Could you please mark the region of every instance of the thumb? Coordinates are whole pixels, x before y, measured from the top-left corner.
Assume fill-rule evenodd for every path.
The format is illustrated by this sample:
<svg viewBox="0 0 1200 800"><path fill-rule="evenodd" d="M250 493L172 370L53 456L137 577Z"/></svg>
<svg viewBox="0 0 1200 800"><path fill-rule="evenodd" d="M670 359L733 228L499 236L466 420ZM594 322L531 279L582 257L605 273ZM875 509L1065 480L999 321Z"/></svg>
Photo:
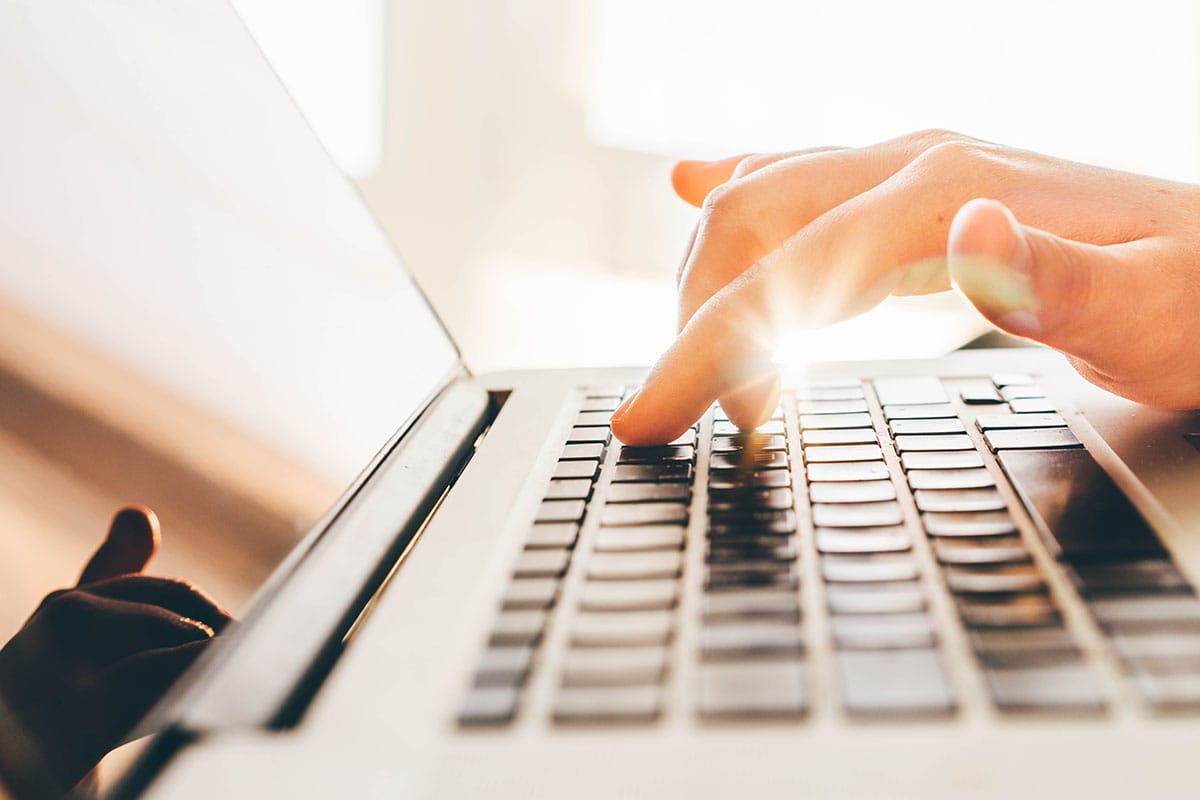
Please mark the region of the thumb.
<svg viewBox="0 0 1200 800"><path fill-rule="evenodd" d="M161 539L158 517L149 508L137 506L122 509L114 516L105 540L92 556L79 578L78 585L88 584L114 577L141 572L156 552Z"/></svg>
<svg viewBox="0 0 1200 800"><path fill-rule="evenodd" d="M1118 346L1131 333L1125 329L1131 298L1138 296L1138 270L1131 268L1128 250L1120 246L1098 246L1062 238L1047 232L1019 224L1005 205L993 200L975 199L964 205L956 215L950 229L947 253L949 270L956 287L986 317L1000 329L1017 336L1032 339L1089 362L1109 359L1128 348Z"/></svg>

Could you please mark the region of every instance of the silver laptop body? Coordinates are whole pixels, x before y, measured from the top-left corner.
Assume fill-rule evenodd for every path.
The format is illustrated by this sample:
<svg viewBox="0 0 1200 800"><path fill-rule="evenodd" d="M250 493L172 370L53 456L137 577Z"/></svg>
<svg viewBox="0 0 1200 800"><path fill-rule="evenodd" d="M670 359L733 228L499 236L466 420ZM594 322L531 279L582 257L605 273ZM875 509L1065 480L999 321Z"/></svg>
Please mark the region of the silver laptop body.
<svg viewBox="0 0 1200 800"><path fill-rule="evenodd" d="M1200 722L1200 414L1159 412L1120 400L1083 382L1057 354L1039 350L964 351L931 361L819 364L791 376L777 415L752 437L737 433L715 408L675 445L652 450L625 449L608 434L607 416L641 374L631 369L527 372L474 376L307 129L232 11L215 3L10 4L0 15L1 56L25 82L7 89L8 103L25 103L23 130L2 135L16 186L44 186L44 172L74 154L100 167L77 185L114 211L102 224L73 219L87 235L52 250L54 209L88 209L66 192L7 193L8 238L24 257L85 276L123 268L100 233L119 227L143 271L131 285L209 297L180 328L203 332L205 308L222 308L234 332L225 367L316 346L362 368L335 379L297 367L294 379L324 388L298 404L309 414L355 406L338 389L396 407L386 431L346 425L379 447L337 503L262 587L242 621L175 688L143 727L157 732L114 793L123 797L837 797L1196 796ZM382 301L358 298L337 322L292 315L295 331L255 326L253 308L228 311L230 294L257 297L262 318L278 320L271 299L356 296L335 277L346 262ZM58 307L39 282L5 271L6 288L36 307ZM334 414L297 451L321 459L323 442L343 436ZM392 355L361 363L367 339ZM147 369L174 362L151 349L142 353ZM191 360L179 387L210 367ZM273 419L260 411L240 421L269 428ZM161 287L153 270L173 270Z"/></svg>

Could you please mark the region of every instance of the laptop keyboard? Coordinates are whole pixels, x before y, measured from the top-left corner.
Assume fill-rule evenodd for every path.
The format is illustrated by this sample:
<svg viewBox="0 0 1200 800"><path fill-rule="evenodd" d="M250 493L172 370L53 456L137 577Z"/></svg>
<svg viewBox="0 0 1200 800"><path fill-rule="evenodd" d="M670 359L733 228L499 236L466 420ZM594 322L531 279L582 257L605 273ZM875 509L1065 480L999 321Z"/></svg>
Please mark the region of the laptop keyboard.
<svg viewBox="0 0 1200 800"><path fill-rule="evenodd" d="M557 724L652 723L664 715L677 674L691 674L686 712L705 720L802 719L812 706L811 619L819 612L839 703L852 716L954 715L962 702L946 666L947 625L966 641L993 707L1000 712L1100 713L1113 701L1063 613L1059 592L1076 592L1107 645L1099 660L1110 659L1142 701L1154 710L1200 709L1200 601L1159 540L1028 375L997 375L986 378L910 378L816 382L790 392L770 420L753 432L739 432L718 409L668 447L631 448L612 440L608 424L624 390L588 389L511 578L458 718L463 726L507 726L522 718L527 691L536 679L552 686L548 717ZM955 612L947 624L931 611L933 592ZM688 618L696 633L680 648L678 634Z"/></svg>

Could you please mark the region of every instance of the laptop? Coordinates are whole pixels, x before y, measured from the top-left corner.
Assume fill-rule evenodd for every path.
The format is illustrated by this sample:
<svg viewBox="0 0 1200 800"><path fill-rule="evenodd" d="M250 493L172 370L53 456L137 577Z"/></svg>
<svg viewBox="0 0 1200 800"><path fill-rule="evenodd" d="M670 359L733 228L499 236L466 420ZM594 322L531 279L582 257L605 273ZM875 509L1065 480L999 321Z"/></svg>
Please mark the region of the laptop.
<svg viewBox="0 0 1200 800"><path fill-rule="evenodd" d="M609 416L642 375L639 369L584 369L475 375L346 180L340 177L232 10L220 3L90 2L86 4L7 3L0 14L6 116L1 230L8 266L3 292L93 341L338 486L340 497L295 543L243 612L141 725L150 742L113 791L116 797L737 797L1196 796L1200 719L1200 415L1143 408L1088 385L1055 353L1037 349L961 351L933 360L815 364L787 376L780 406L758 431L739 432L715 406L677 441L659 448L627 448L610 435ZM156 336L128 336L132 313L152 315Z"/></svg>

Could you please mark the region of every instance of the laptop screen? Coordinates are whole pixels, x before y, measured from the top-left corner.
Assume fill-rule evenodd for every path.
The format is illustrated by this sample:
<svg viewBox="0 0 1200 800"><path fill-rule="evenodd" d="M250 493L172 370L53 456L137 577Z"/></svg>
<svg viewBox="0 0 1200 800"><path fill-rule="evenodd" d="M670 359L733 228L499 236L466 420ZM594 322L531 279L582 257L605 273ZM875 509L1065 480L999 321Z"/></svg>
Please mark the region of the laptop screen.
<svg viewBox="0 0 1200 800"><path fill-rule="evenodd" d="M331 505L385 442L459 365L456 348L354 189L335 168L231 8L214 2L159 3L155 0L73 3L30 0L0 4L0 395L1 458L41 488L20 494L10 481L0 492L22 511L4 533L0 643L11 638L45 593L74 584L87 557L102 541L115 509L134 503L152 507L162 522L163 546L146 571L195 581L234 613L289 549Z"/></svg>

